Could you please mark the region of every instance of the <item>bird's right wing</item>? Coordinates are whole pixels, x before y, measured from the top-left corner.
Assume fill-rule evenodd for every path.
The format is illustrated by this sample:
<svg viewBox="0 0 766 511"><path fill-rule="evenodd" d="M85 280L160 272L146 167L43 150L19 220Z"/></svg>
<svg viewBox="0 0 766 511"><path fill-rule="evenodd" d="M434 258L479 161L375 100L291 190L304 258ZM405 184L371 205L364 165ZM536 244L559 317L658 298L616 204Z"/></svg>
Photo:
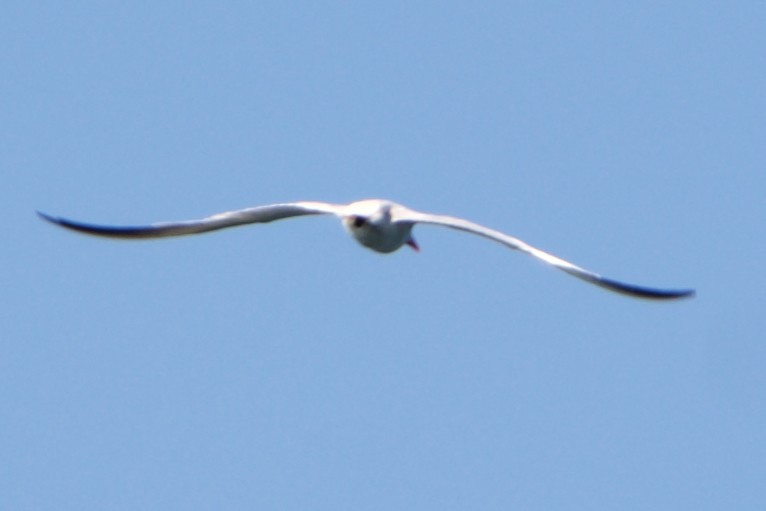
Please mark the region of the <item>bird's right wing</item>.
<svg viewBox="0 0 766 511"><path fill-rule="evenodd" d="M145 226L106 226L78 222L37 212L42 218L52 223L68 229L88 234L107 237L129 239L143 239L185 235L201 233L236 226L254 223L265 223L286 218L307 215L330 214L340 214L346 206L336 204L306 201L302 202L275 204L249 208L216 214L205 218L195 220L157 223Z"/></svg>

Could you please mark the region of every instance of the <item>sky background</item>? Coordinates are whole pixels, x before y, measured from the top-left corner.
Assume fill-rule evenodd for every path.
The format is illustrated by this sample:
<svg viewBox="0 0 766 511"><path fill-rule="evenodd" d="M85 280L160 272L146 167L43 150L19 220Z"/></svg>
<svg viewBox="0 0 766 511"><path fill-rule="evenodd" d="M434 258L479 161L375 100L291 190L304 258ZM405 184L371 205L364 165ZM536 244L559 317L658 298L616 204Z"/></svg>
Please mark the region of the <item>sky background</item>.
<svg viewBox="0 0 766 511"><path fill-rule="evenodd" d="M766 209L766 6L761 2L250 2L36 2L4 1L0 23L0 160L4 241L0 257L0 510L272 509L289 510L598 510L759 509L766 500L766 280L763 264ZM379 255L357 246L332 218L306 218L163 241L121 242L76 235L39 221L35 209L84 221L125 225L194 218L230 209L292 200L350 201L384 197L417 209L465 217L501 230L604 275L643 285L697 288L695 299L666 303L635 300L603 291L486 240L437 227L415 228L422 251Z"/></svg>

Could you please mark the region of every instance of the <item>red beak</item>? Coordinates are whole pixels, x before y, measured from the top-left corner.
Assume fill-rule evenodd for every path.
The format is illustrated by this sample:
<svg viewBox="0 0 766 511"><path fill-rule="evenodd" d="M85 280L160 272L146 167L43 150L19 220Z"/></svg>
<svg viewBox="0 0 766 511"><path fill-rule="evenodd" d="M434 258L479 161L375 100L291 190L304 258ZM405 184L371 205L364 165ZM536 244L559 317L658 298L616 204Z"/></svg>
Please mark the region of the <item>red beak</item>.
<svg viewBox="0 0 766 511"><path fill-rule="evenodd" d="M413 238L409 238L406 242L407 245L417 252L421 251L420 250L419 246Z"/></svg>

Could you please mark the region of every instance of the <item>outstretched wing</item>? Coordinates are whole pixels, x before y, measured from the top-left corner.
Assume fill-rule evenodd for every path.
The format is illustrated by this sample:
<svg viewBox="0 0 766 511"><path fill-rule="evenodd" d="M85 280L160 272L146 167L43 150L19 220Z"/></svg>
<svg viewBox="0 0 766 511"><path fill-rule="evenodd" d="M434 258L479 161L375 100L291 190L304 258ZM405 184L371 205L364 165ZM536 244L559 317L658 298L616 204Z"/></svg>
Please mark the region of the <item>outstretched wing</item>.
<svg viewBox="0 0 766 511"><path fill-rule="evenodd" d="M286 218L306 215L329 214L340 214L344 206L335 204L319 202L296 202L261 206L216 214L202 219L185 221L157 223L145 226L105 226L78 222L37 212L41 217L50 222L68 229L88 234L107 237L130 239L142 239L195 234L236 226L254 223L265 223Z"/></svg>
<svg viewBox="0 0 766 511"><path fill-rule="evenodd" d="M472 222L463 219L447 216L422 213L404 208L397 210L395 221L412 222L445 226L455 229L479 235L491 240L501 243L513 249L521 251L541 260L573 276L606 289L616 292L636 297L654 299L672 299L686 297L694 295L694 290L669 290L644 287L626 283L607 278L578 266L534 247L516 238Z"/></svg>

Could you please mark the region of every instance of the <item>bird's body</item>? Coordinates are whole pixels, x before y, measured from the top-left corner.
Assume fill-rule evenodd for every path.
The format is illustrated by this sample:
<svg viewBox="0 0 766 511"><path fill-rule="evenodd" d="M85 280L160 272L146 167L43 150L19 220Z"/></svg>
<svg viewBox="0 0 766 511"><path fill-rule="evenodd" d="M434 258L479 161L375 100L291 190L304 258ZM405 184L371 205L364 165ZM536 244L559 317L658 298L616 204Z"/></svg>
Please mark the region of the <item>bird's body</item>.
<svg viewBox="0 0 766 511"><path fill-rule="evenodd" d="M391 253L408 244L417 250L417 246L410 233L415 223L401 218L406 216L406 208L398 204L387 201L365 200L349 204L341 217L344 226L351 236L363 246L380 253Z"/></svg>
<svg viewBox="0 0 766 511"><path fill-rule="evenodd" d="M406 244L418 251L418 246L411 234L413 227L418 223L444 226L478 235L524 252L576 277L609 290L641 298L668 299L690 296L695 292L691 290L663 290L632 285L603 277L529 245L522 241L503 233L460 218L418 212L388 200L368 199L345 204L306 201L268 205L222 213L198 220L161 223L137 227L117 227L86 224L39 213L41 217L53 223L72 230L99 236L128 239L145 239L201 233L245 224L270 222L286 218L309 215L330 214L340 218L345 228L358 243L374 251L381 253L392 253Z"/></svg>

